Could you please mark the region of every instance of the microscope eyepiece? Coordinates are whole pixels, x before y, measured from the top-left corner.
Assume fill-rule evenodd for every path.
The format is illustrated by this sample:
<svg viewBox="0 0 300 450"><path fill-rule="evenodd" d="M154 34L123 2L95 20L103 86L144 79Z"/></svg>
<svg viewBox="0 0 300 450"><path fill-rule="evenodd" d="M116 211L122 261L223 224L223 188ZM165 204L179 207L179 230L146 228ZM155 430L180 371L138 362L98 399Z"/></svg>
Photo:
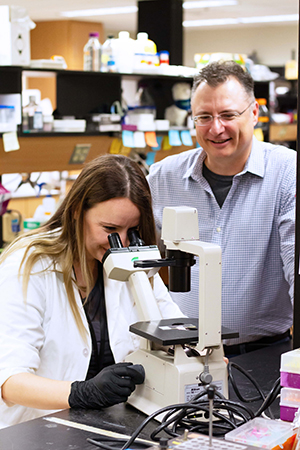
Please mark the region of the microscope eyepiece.
<svg viewBox="0 0 300 450"><path fill-rule="evenodd" d="M145 244L143 240L140 237L139 233L137 229L130 229L127 234L130 242L130 246L144 246Z"/></svg>
<svg viewBox="0 0 300 450"><path fill-rule="evenodd" d="M108 240L111 248L121 248L123 247L122 242L118 233L110 233L112 234L108 235Z"/></svg>

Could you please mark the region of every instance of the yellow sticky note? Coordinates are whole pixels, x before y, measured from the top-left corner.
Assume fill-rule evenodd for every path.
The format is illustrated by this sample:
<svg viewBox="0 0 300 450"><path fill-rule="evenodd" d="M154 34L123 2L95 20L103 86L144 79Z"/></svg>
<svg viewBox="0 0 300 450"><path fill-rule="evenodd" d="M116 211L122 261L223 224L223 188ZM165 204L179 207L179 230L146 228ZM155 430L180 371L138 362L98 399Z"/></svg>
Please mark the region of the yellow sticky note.
<svg viewBox="0 0 300 450"><path fill-rule="evenodd" d="M122 143L121 139L115 138L112 142L110 148L109 153L113 154L117 154L120 153L122 145Z"/></svg>
<svg viewBox="0 0 300 450"><path fill-rule="evenodd" d="M255 128L254 131L254 136L260 141L264 141L264 137L263 132L261 128Z"/></svg>
<svg viewBox="0 0 300 450"><path fill-rule="evenodd" d="M119 153L126 156L130 156L129 155L132 149L130 147L126 147L122 145L120 149L120 152Z"/></svg>
<svg viewBox="0 0 300 450"><path fill-rule="evenodd" d="M3 141L4 151L7 152L18 150L20 149L17 134L16 132L5 132L7 133L3 133Z"/></svg>
<svg viewBox="0 0 300 450"><path fill-rule="evenodd" d="M170 144L169 140L169 136L167 135L163 137L162 146L162 150L167 151L165 150L169 150L173 147Z"/></svg>

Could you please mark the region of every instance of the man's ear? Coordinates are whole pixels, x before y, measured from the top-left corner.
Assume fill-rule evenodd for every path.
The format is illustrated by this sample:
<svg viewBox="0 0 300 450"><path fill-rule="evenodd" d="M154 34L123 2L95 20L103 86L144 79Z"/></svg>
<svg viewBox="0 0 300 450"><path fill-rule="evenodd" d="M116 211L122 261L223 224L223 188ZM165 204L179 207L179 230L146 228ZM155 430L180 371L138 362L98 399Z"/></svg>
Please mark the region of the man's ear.
<svg viewBox="0 0 300 450"><path fill-rule="evenodd" d="M255 105L254 105L252 113L253 117L253 123L254 127L258 122L259 108L259 107L258 103L259 102L255 101Z"/></svg>

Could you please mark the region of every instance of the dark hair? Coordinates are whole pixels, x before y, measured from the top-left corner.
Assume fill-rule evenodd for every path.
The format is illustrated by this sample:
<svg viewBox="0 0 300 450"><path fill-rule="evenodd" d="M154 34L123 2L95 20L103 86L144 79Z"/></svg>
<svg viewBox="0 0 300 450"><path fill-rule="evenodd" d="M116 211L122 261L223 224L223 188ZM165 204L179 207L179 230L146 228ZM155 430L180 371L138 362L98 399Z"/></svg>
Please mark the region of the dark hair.
<svg viewBox="0 0 300 450"><path fill-rule="evenodd" d="M202 82L206 82L209 86L216 87L221 84L227 81L229 77L234 77L242 86L247 94L252 97L254 97L254 83L253 79L250 74L246 71L236 62L231 60L221 61L213 62L205 66L194 78L191 96L193 96L198 87Z"/></svg>

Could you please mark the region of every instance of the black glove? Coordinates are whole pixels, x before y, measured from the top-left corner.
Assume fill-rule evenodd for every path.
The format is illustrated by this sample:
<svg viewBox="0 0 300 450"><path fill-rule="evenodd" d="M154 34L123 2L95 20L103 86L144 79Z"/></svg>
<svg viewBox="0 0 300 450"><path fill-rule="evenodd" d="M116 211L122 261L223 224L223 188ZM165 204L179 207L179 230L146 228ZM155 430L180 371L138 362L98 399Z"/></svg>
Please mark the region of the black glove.
<svg viewBox="0 0 300 450"><path fill-rule="evenodd" d="M71 384L71 392L68 399L69 404L71 408L84 408L97 409L114 405L118 403L125 402L130 395L135 389L135 384L143 384L145 377L145 372L143 366L138 364L134 365L128 362L124 362L105 367L92 379L85 381L76 381Z"/></svg>

